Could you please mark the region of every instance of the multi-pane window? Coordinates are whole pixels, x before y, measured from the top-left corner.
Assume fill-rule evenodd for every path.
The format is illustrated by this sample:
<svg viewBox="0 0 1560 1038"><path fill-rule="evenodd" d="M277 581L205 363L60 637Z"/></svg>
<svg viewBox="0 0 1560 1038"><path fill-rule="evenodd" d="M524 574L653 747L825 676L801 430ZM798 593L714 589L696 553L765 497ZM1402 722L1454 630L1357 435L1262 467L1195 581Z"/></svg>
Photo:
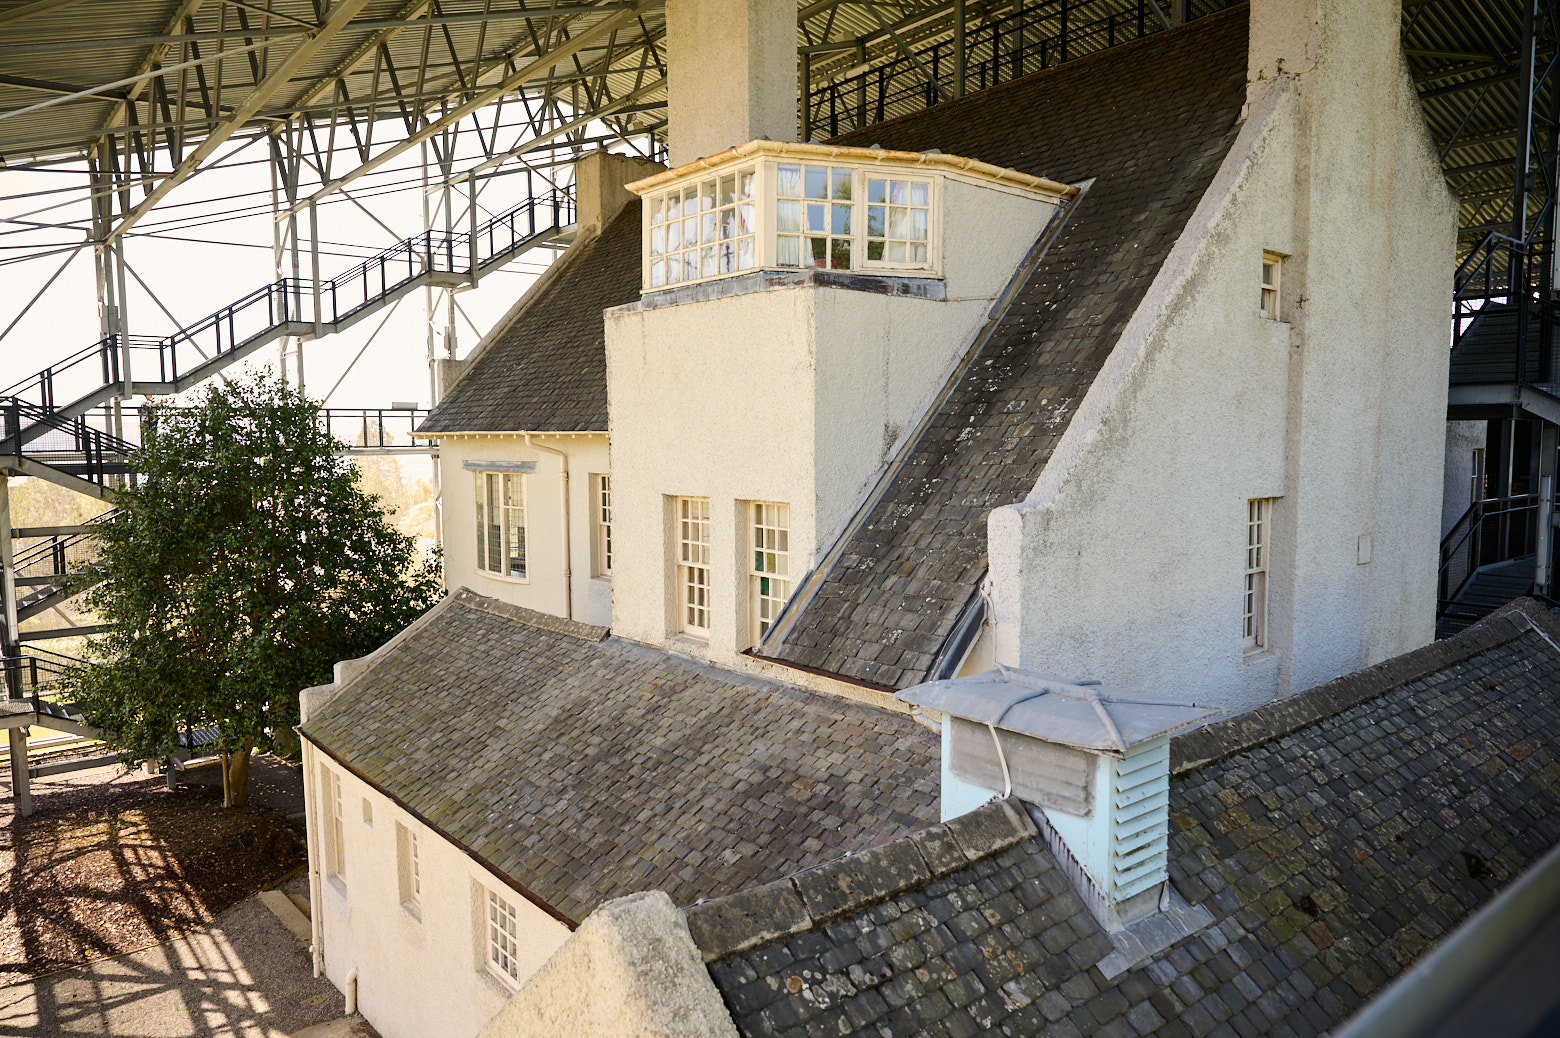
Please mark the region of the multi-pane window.
<svg viewBox="0 0 1560 1038"><path fill-rule="evenodd" d="M1268 319L1279 320L1281 257L1272 253L1264 253L1262 261L1261 296L1261 315Z"/></svg>
<svg viewBox="0 0 1560 1038"><path fill-rule="evenodd" d="M678 498L677 502L678 556L679 630L702 637L708 637L710 624L710 507L708 498Z"/></svg>
<svg viewBox="0 0 1560 1038"><path fill-rule="evenodd" d="M398 866L398 882L400 897L403 904L414 906L420 903L421 886L420 877L420 851L417 831L397 822L396 830Z"/></svg>
<svg viewBox="0 0 1560 1038"><path fill-rule="evenodd" d="M781 164L776 169L776 261L777 265L852 270L856 220L855 175L852 169L824 166Z"/></svg>
<svg viewBox="0 0 1560 1038"><path fill-rule="evenodd" d="M509 472L477 472L476 477L475 519L476 527L477 565L479 569L504 576L524 579L527 574L525 508L523 475Z"/></svg>
<svg viewBox="0 0 1560 1038"><path fill-rule="evenodd" d="M1244 584L1243 617L1244 647L1250 651L1265 646L1269 526L1271 499L1250 499L1248 503L1246 530L1247 537Z"/></svg>
<svg viewBox="0 0 1560 1038"><path fill-rule="evenodd" d="M324 797L329 817L325 854L327 876L345 876L344 835L345 831L343 798L340 775L322 765L319 769L321 791Z"/></svg>
<svg viewBox="0 0 1560 1038"><path fill-rule="evenodd" d="M752 591L751 613L752 619L752 639L756 643L766 635L789 596L789 506L785 504L755 502L752 506L750 583Z"/></svg>
<svg viewBox="0 0 1560 1038"><path fill-rule="evenodd" d="M592 476L592 515L595 541L594 545L596 576L610 576L612 569L612 528L610 486L610 476L605 473Z"/></svg>
<svg viewBox="0 0 1560 1038"><path fill-rule="evenodd" d="M756 268L756 169L749 168L708 178L650 198L649 238L650 286L655 289Z"/></svg>
<svg viewBox="0 0 1560 1038"><path fill-rule="evenodd" d="M518 925L516 909L512 903L489 889L487 893L488 909L488 964L495 973L513 982L519 982L518 941Z"/></svg>
<svg viewBox="0 0 1560 1038"><path fill-rule="evenodd" d="M928 264L928 250L930 218L930 183L925 181L868 178L867 183L867 215L866 230L867 260L898 265L922 266Z"/></svg>

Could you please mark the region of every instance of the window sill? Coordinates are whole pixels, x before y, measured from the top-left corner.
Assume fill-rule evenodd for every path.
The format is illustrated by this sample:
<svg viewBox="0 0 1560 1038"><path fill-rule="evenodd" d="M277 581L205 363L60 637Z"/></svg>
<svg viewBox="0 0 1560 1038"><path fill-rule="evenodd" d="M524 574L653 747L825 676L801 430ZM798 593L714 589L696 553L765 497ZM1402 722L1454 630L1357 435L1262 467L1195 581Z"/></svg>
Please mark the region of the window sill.
<svg viewBox="0 0 1560 1038"><path fill-rule="evenodd" d="M324 888L327 903L339 914L343 916L349 916L349 906L347 886L339 874L327 877Z"/></svg>
<svg viewBox="0 0 1560 1038"><path fill-rule="evenodd" d="M1271 648L1264 646L1245 649L1243 653L1243 662L1248 663L1257 663L1269 659L1276 658L1276 653Z"/></svg>
<svg viewBox="0 0 1560 1038"><path fill-rule="evenodd" d="M707 652L709 647L709 640L707 636L702 637L684 632L679 632L668 637L667 644L668 648L673 651L684 649L702 652Z"/></svg>
<svg viewBox="0 0 1560 1038"><path fill-rule="evenodd" d="M507 1000L519 990L520 982L501 972L488 961L480 972L480 976L496 993Z"/></svg>
<svg viewBox="0 0 1560 1038"><path fill-rule="evenodd" d="M420 904L417 901L402 901L402 907L406 914L420 924L423 920Z"/></svg>
<svg viewBox="0 0 1560 1038"><path fill-rule="evenodd" d="M919 275L869 271L778 269L754 271L721 279L644 291L640 300L607 309L607 315L639 312L686 303L738 296L773 290L802 287L830 288L941 301L946 298L946 287L941 275L929 273Z"/></svg>
<svg viewBox="0 0 1560 1038"><path fill-rule="evenodd" d="M524 577L517 577L485 570L480 568L475 571L477 575L486 578L500 581L511 584L522 585L528 585L530 581L528 576Z"/></svg>

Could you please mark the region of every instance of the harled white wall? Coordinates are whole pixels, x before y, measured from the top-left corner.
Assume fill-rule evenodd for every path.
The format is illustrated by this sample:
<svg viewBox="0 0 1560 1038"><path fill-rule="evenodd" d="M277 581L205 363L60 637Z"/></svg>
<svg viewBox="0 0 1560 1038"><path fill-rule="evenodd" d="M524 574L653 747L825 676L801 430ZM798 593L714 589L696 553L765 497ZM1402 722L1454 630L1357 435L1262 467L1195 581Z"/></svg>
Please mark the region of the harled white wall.
<svg viewBox="0 0 1560 1038"><path fill-rule="evenodd" d="M562 923L503 884L465 854L305 741L304 754L310 869L315 878L312 912L323 941L324 970L331 982L345 992L355 969L359 1012L386 1038L471 1038L509 1001L516 987L491 974L486 967L486 889L498 890L517 909L522 981L538 970L571 933ZM342 777L345 874L326 879L323 837L330 823L330 800L319 795L320 764ZM418 831L422 889L419 905L409 907L401 900L396 830L397 822ZM372 822L364 821L363 802L369 803Z"/></svg>
<svg viewBox="0 0 1560 1038"><path fill-rule="evenodd" d="M1441 535L1445 536L1473 503L1473 451L1487 449L1488 423L1482 420L1474 421L1450 421L1446 423L1445 464L1442 504Z"/></svg>
<svg viewBox="0 0 1560 1038"><path fill-rule="evenodd" d="M750 640L744 502L773 500L791 505L792 579L797 581L840 530L900 439L944 384L991 304L1052 216L1052 203L949 179L944 190L944 300L912 298L814 285L762 288L737 295L649 308L622 307L606 312L609 407L618 544L613 627L619 635L650 643L665 643L676 628L671 499L678 496L709 497L712 517L713 617L708 645L675 639L684 650L739 666Z"/></svg>
<svg viewBox="0 0 1560 1038"><path fill-rule="evenodd" d="M559 616L566 614L564 567L562 460L539 446L561 451L567 455L569 494L569 548L573 619L605 627L612 624L612 583L609 577L595 576L592 474L610 474L606 434L534 435L529 446L522 435L445 435L440 441L442 535L446 588L462 587L519 606ZM475 472L465 470L466 462L535 462L537 471L525 475L528 574L525 580L513 579L476 568Z"/></svg>
<svg viewBox="0 0 1560 1038"><path fill-rule="evenodd" d="M997 658L1068 677L1099 677L1118 687L1236 709L1249 708L1421 645L1433 635L1435 565L1444 437L1446 338L1456 215L1402 69L1381 70L1378 55L1335 54L1349 71L1307 93L1284 83L1258 92L1242 136L1027 501L992 513L990 539ZM1259 654L1243 652L1241 626L1246 502L1272 496L1268 647ZM1285 252L1283 323L1263 320L1256 309L1262 251ZM1370 562L1361 564L1360 537L1370 538Z"/></svg>

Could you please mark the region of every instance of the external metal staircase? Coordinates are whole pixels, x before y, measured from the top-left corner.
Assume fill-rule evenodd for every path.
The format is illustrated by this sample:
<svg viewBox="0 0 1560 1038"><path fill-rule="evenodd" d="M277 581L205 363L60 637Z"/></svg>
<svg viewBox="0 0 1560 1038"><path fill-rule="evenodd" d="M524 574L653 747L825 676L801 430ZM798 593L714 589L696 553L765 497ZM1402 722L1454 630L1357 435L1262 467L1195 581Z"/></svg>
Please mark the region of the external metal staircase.
<svg viewBox="0 0 1560 1038"><path fill-rule="evenodd" d="M575 204L571 189L552 189L459 234L430 231L403 240L328 282L286 277L252 292L198 322L160 338L111 335L1 391L0 398L13 402L21 427L7 426L5 444L9 455L60 428L59 423L85 415L116 397L132 395L170 395L185 391L233 363L286 336L314 338L344 330L424 286L464 287L535 247L567 240L575 223Z"/></svg>

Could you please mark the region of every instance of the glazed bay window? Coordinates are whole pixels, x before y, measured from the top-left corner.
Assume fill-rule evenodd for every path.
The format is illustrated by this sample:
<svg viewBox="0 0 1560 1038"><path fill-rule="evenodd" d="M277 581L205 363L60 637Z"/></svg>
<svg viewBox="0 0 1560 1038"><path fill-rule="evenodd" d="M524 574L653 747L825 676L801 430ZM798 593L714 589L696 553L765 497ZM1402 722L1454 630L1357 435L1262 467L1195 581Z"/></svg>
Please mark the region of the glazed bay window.
<svg viewBox="0 0 1560 1038"><path fill-rule="evenodd" d="M506 577L524 580L527 574L524 477L521 473L496 471L480 471L475 473L475 513L477 569Z"/></svg>
<svg viewBox="0 0 1560 1038"><path fill-rule="evenodd" d="M652 197L648 205L648 287L657 288L725 276L753 269L757 266L755 242L755 168L747 168L701 179Z"/></svg>
<svg viewBox="0 0 1560 1038"><path fill-rule="evenodd" d="M787 504L755 502L751 506L751 551L750 586L751 639L756 644L767 634L789 596L789 508Z"/></svg>

